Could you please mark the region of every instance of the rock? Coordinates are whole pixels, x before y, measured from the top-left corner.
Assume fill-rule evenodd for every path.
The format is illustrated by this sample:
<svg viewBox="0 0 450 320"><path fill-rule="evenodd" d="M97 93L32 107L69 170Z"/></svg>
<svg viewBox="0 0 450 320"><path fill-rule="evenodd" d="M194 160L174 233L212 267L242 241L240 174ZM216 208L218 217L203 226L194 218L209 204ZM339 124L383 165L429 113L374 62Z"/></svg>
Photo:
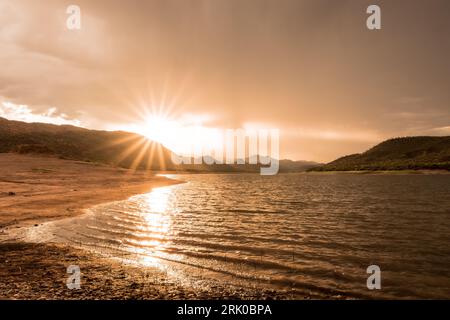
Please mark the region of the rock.
<svg viewBox="0 0 450 320"><path fill-rule="evenodd" d="M133 282L130 286L131 289L135 289L139 288L139 284L135 282Z"/></svg>
<svg viewBox="0 0 450 320"><path fill-rule="evenodd" d="M14 192L8 192L8 195L10 196L14 196L17 194Z"/></svg>

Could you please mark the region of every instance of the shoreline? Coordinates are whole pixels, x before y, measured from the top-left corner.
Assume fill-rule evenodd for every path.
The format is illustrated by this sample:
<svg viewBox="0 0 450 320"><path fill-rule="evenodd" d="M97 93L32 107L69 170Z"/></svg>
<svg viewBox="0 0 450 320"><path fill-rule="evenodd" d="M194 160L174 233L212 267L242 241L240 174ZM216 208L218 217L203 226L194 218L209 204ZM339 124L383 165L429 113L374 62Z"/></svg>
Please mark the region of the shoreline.
<svg viewBox="0 0 450 320"><path fill-rule="evenodd" d="M63 160L52 157L11 154L0 154L0 275L2 279L0 283L0 299L117 299L138 298L136 289L146 280L150 278L160 284L140 298L170 298L170 294L181 291L169 287L163 282L167 280L158 270L146 270L143 275L113 261L69 245L45 243L31 243L23 241L12 236L10 231L28 228L47 222L85 214L87 208L107 202L124 200L134 195L146 193L157 187L169 186L183 182L156 175L153 173L116 168L79 161ZM87 285L80 290L69 290L66 286L67 272L66 267L71 264L85 265L87 270L84 280ZM129 274L129 289L124 277ZM122 289L112 290L114 284Z"/></svg>
<svg viewBox="0 0 450 320"><path fill-rule="evenodd" d="M219 279L207 279L201 284L189 277L182 280L156 267L142 266L132 264L69 244L50 242L27 242L19 236L22 230L36 227L43 223L78 216L85 213L88 208L105 203L126 200L132 196L149 192L154 188L184 183L167 177L178 173L170 172L151 172L136 171L83 162L36 156L9 154L0 154L0 276L3 280L0 284L0 299L46 299L55 300L78 299L170 299L236 299L240 300L271 299L295 300L302 299L357 299L362 298L351 294L303 290L289 290L282 288L272 288L232 285ZM71 265L79 265L82 273L82 285L80 290L69 290L66 285L68 277L67 268ZM303 172L307 174L393 174L393 172L352 172ZM419 174L412 172L398 171L394 174ZM436 175L436 171L419 173Z"/></svg>
<svg viewBox="0 0 450 320"><path fill-rule="evenodd" d="M241 300L270 299L310 299L316 296L309 293L257 288L238 287L219 281L212 286L201 286L187 285L175 280L166 273L153 267L141 267L129 264L66 244L56 243L31 243L12 237L9 231L35 227L46 222L77 216L85 213L85 209L99 204L127 199L131 196L148 192L153 188L173 185L184 182L146 172L135 171L76 161L37 156L10 154L0 154L0 278L0 299L22 300L35 299L55 300L86 299L194 299L237 299ZM79 265L81 270L81 288L77 290L67 289L66 282L69 275L66 268L70 265Z"/></svg>
<svg viewBox="0 0 450 320"><path fill-rule="evenodd" d="M11 228L17 228L64 218L73 217L84 213L86 209L99 204L116 201L125 200L132 196L149 192L154 188L178 184L184 182L164 177L152 172L130 170L85 162L66 160L51 157L11 154L0 154L0 240L3 233Z"/></svg>

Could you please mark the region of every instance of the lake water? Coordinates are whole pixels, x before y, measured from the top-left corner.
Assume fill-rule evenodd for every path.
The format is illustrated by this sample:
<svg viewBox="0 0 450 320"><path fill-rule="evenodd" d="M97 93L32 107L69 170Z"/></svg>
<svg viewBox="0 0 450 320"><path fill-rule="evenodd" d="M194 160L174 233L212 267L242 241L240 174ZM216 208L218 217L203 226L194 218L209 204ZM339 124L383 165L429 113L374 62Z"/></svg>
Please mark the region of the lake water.
<svg viewBox="0 0 450 320"><path fill-rule="evenodd" d="M450 175L282 174L270 177L251 174L206 174L172 176L187 183L156 189L147 194L135 196L127 200L96 206L86 215L49 223L33 231L36 238L44 239L46 234L52 241L62 241L146 266L156 266L187 282L199 280L224 282L241 286L258 286L275 290L312 293L326 297L348 296L358 298L450 298ZM366 268L375 264L381 268L381 290L368 290Z"/></svg>

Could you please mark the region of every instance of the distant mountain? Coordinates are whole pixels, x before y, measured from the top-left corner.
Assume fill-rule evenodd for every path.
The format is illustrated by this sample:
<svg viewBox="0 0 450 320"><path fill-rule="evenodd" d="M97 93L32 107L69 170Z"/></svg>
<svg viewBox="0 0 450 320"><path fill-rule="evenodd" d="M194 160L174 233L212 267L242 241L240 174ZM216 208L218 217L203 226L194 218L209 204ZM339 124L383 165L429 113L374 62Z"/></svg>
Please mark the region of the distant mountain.
<svg viewBox="0 0 450 320"><path fill-rule="evenodd" d="M325 165L311 169L311 171L347 171L370 170L405 170L434 169L441 169L450 170L450 136L439 137L418 136L420 137L407 137L391 139L383 142L363 153L350 155L342 157Z"/></svg>
<svg viewBox="0 0 450 320"><path fill-rule="evenodd" d="M302 160L296 161L285 159L284 160L280 160L280 172L284 172L288 173L289 172L297 172L306 171L308 170L323 165L320 163L310 161L306 161Z"/></svg>
<svg viewBox="0 0 450 320"><path fill-rule="evenodd" d="M160 144L149 140L144 137L134 133L119 131L107 131L91 130L68 125L57 125L41 123L29 123L8 120L0 117L0 153L13 152L27 154L41 154L55 156L65 159L93 162L129 168L159 170L199 172L259 172L261 165L239 165L215 164L209 165L205 163L199 164L173 165L171 158L171 151ZM294 172L303 171L317 165L313 162L302 161L280 160L280 172Z"/></svg>
<svg viewBox="0 0 450 320"><path fill-rule="evenodd" d="M0 153L9 152L43 154L56 156L67 159L103 163L128 168L147 168L155 170L167 169L172 167L170 159L171 152L159 144L148 140L137 134L118 131L114 132L106 131L90 130L68 125L56 125L40 123L28 123L0 118Z"/></svg>
<svg viewBox="0 0 450 320"><path fill-rule="evenodd" d="M249 164L249 158L244 159L245 164L216 164L218 163L211 164L207 164L205 162L212 163L216 160L210 156L204 156L202 164L194 164L194 158L191 158L191 164L185 164L176 166L176 170L180 170L194 172L218 172L241 173L260 173L261 167L269 166L270 165L253 164ZM279 173L287 173L304 172L314 167L320 166L322 164L314 162L299 160L300 161L286 160L279 160ZM198 162L202 162L202 158L196 158Z"/></svg>

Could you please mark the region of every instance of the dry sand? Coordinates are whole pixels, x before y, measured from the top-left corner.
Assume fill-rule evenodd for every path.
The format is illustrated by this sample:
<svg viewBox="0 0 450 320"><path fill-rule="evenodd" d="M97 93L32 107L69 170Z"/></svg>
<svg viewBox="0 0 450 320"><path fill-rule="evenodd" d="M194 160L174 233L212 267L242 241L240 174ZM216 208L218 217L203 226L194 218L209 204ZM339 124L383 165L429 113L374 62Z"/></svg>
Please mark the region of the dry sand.
<svg viewBox="0 0 450 320"><path fill-rule="evenodd" d="M171 281L167 275L154 268L130 266L83 250L60 244L42 244L25 243L10 237L8 231L20 228L32 227L43 222L82 214L84 209L100 203L126 199L133 195L147 192L156 187L173 184L179 182L145 172L121 169L88 163L36 156L11 154L0 154L0 299L211 299L228 298L237 299L306 298L287 292L277 292L257 289L232 287L221 282L214 286L193 288ZM66 285L68 265L79 265L82 271L81 290L69 290Z"/></svg>

